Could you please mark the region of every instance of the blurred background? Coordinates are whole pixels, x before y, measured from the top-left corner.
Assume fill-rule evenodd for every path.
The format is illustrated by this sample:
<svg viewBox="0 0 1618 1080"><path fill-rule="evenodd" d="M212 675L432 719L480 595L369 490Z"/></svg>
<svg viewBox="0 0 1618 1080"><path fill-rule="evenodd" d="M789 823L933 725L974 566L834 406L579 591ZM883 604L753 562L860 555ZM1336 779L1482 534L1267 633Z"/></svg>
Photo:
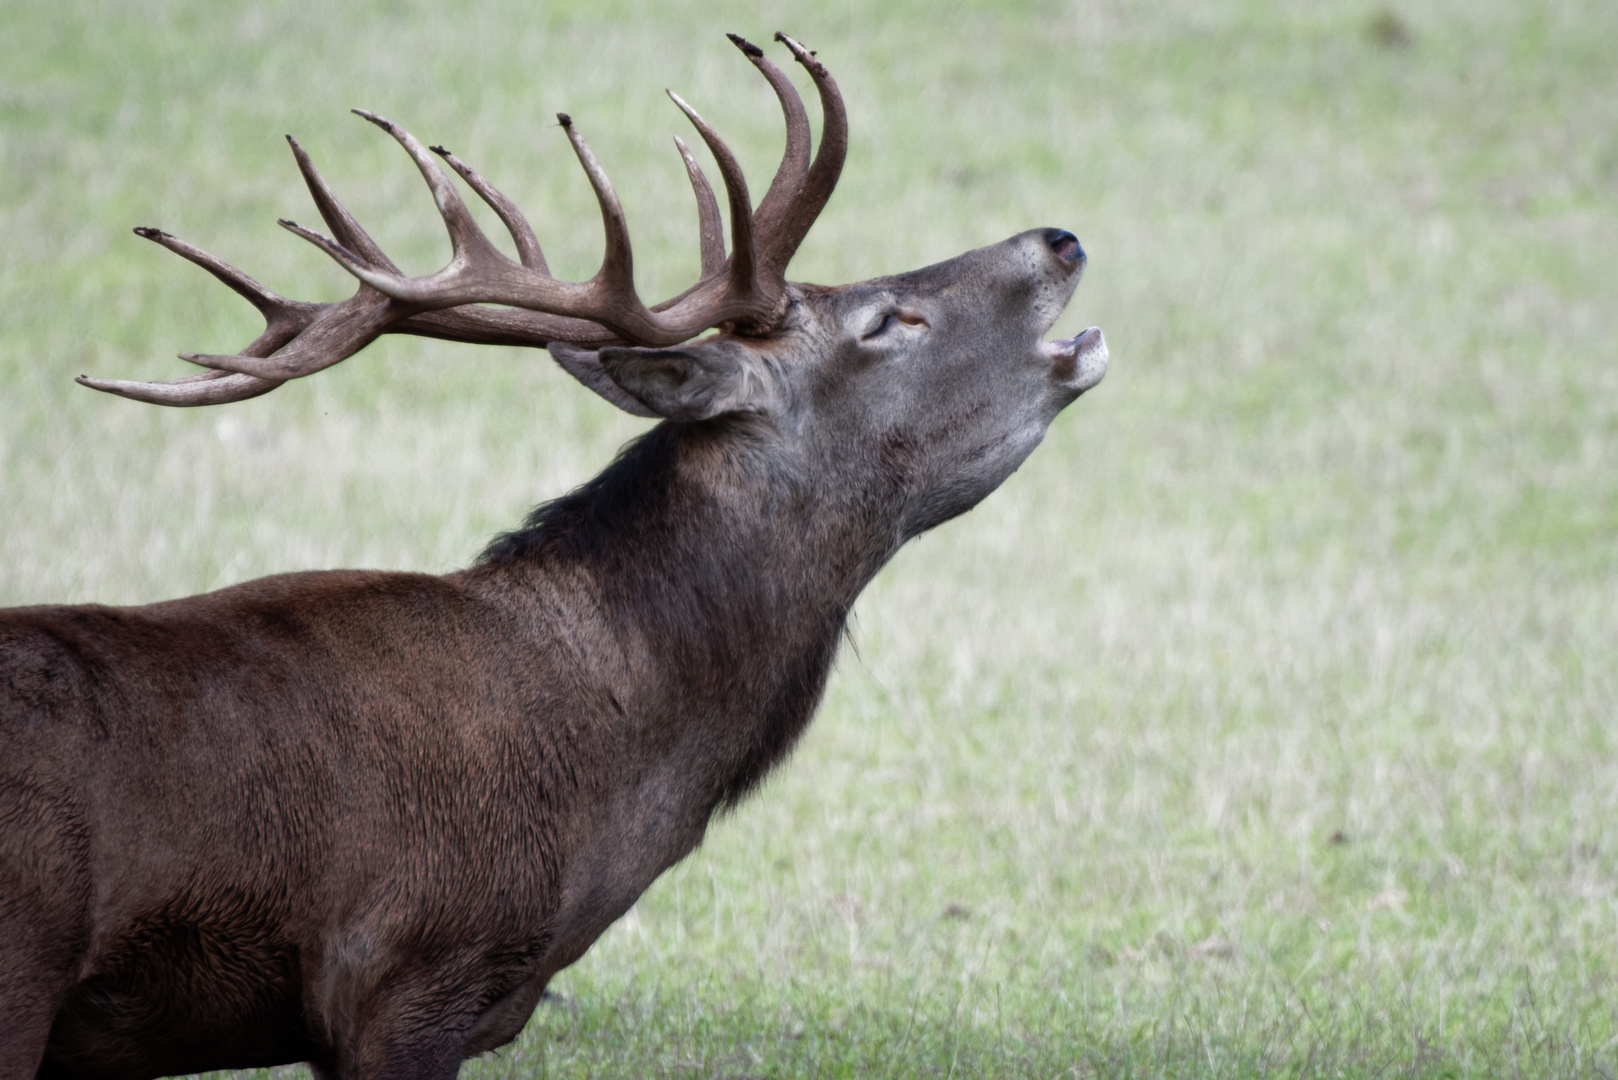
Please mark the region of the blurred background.
<svg viewBox="0 0 1618 1080"><path fill-rule="evenodd" d="M544 354L388 337L337 368L236 406L166 411L77 388L73 374L162 380L193 373L174 353L235 351L259 332L254 311L202 272L128 231L156 225L235 263L286 296L332 301L353 291L345 274L273 221L319 223L281 136L295 133L354 213L404 268L425 274L449 254L429 196L398 146L346 110L362 105L452 149L524 206L558 275L587 278L600 260L600 219L553 114L569 111L613 178L628 212L642 296L669 296L696 278L696 217L670 134L689 134L662 88L675 88L728 138L761 193L780 154L780 111L724 30L764 43L780 28L820 52L850 104L851 150L840 186L788 275L834 284L917 267L1040 225L1073 229L1091 254L1088 275L1055 335L1102 325L1113 353L1107 380L1064 414L1029 463L978 510L909 546L862 599L824 709L794 759L569 972L518 1043L462 1075L629 1076L1611 1076L1618 1067L1618 666L1618 7L1598 0L1290 3L1241 0L819 3L388 0L345 4L7 0L0 16L0 604L157 601L284 570L353 566L442 571L466 564L491 535L591 475L644 426L570 382Z"/></svg>

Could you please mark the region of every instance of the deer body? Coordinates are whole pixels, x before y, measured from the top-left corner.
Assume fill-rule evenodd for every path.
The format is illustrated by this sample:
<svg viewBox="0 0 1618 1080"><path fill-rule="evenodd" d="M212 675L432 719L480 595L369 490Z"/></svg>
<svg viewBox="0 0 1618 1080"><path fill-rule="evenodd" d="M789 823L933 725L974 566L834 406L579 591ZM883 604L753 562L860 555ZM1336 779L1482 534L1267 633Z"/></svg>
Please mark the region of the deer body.
<svg viewBox="0 0 1618 1080"><path fill-rule="evenodd" d="M240 357L205 358L216 370L180 388L97 384L144 399L195 405L265 392L318 347L326 361L387 328L481 341L527 332L590 388L631 411L666 417L593 481L540 509L468 569L442 577L380 572L291 573L146 608L42 607L0 612L0 1077L137 1078L308 1060L322 1077L442 1077L517 1035L553 974L579 957L658 875L698 845L714 812L744 795L792 748L819 700L854 598L906 539L974 506L1018 467L1062 408L1101 378L1107 357L1099 332L1041 343L1077 284L1085 259L1071 233L1038 229L923 270L829 290L768 277L712 300L716 338L668 347L656 335L689 336L690 308L659 304L629 333L559 300L520 314L469 308L457 284L429 296L398 275L306 167L317 202L345 247L326 242L363 283L354 300L326 307L265 299L271 328ZM801 167L751 215L727 167L732 206L738 246L728 259L713 254L705 212L703 290L741 281L738 263L784 267L814 170ZM257 284L165 235L148 233L249 295ZM508 218L527 273L543 262Z"/></svg>

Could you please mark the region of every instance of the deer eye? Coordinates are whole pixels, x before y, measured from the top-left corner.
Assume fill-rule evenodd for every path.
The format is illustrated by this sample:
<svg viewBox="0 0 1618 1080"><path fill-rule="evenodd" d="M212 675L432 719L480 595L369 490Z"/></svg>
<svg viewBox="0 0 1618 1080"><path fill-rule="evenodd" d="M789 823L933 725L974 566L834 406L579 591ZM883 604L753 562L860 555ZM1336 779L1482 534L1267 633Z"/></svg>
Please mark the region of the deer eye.
<svg viewBox="0 0 1618 1080"><path fill-rule="evenodd" d="M929 325L924 318L910 312L895 309L879 314L861 335L862 340L871 340L889 332L900 325L925 327Z"/></svg>
<svg viewBox="0 0 1618 1080"><path fill-rule="evenodd" d="M862 339L868 340L884 334L897 324L897 314L891 311L879 315L861 335Z"/></svg>

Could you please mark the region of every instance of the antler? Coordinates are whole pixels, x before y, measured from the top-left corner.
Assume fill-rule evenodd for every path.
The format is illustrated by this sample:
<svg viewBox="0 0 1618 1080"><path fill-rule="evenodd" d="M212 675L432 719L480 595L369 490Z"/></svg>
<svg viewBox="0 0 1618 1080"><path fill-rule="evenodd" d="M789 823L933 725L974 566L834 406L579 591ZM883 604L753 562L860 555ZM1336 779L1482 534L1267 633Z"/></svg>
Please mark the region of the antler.
<svg viewBox="0 0 1618 1080"><path fill-rule="evenodd" d="M213 370L170 382L144 383L78 378L85 386L160 405L202 405L244 400L344 360L384 333L406 333L474 343L543 346L560 341L595 349L610 344L673 345L719 325L762 334L778 324L785 308L785 268L833 190L847 152L846 114L837 87L825 67L798 43L777 33L816 84L824 115L821 146L810 164L810 130L803 104L789 79L753 45L734 35L728 36L769 82L783 109L788 134L782 161L765 196L754 210L739 164L723 140L690 106L669 92L713 154L726 189L731 225L731 253L726 255L714 191L685 143L675 137L698 204L701 269L698 282L677 296L648 308L633 287L631 246L620 202L604 172L566 113L557 115L597 196L607 236L602 268L587 282L561 281L550 274L533 230L512 202L447 149L432 147L502 220L517 249L518 261L507 258L482 231L437 162L408 131L373 113L354 111L391 134L411 156L431 189L452 242L452 258L443 270L422 278L405 277L336 198L299 144L288 136L296 161L333 240L283 219L281 225L318 246L361 282L349 300L324 304L287 300L234 267L156 228L134 230L202 267L260 309L267 329L236 356L181 354L182 358Z"/></svg>

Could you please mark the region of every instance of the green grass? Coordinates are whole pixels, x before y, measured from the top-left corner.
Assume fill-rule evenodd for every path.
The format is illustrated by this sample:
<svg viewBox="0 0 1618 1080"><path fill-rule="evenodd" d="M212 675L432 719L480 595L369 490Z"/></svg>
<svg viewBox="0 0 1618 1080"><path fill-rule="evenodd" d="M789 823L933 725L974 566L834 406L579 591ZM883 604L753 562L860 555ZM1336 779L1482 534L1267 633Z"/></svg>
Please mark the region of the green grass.
<svg viewBox="0 0 1618 1080"><path fill-rule="evenodd" d="M1618 1058L1618 111L1618 8L1606 2L1199 3L802 4L425 4L12 3L0 17L0 603L159 600L279 570L347 565L447 570L540 500L590 475L639 426L570 384L543 355L391 339L320 377L226 409L164 412L79 390L71 374L163 378L189 373L172 353L235 348L257 332L245 304L127 229L156 224L236 262L291 296L345 296L345 277L272 220L315 220L279 135L294 131L378 238L417 272L445 257L430 203L398 149L344 110L363 104L449 145L529 208L555 268L582 277L598 258L600 226L551 113L571 111L620 186L634 234L643 293L671 293L695 273L695 225L669 138L683 123L660 91L672 85L733 139L757 186L770 174L780 135L771 97L720 35L788 30L821 51L849 97L854 141L844 182L792 269L796 279L841 282L924 264L1038 224L1073 227L1092 255L1090 275L1057 332L1103 325L1114 368L997 496L905 551L868 592L822 713L794 759L568 973L517 1045L465 1068L464 1076L1613 1076Z"/></svg>

